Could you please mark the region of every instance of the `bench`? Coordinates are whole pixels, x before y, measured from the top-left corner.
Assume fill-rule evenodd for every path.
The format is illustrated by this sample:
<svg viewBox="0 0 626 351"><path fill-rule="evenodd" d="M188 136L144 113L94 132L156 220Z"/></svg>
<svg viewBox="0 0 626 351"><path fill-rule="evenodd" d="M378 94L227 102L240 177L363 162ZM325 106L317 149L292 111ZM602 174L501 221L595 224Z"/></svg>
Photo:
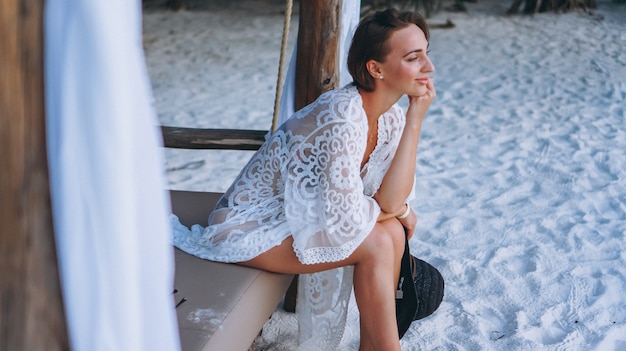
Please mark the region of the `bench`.
<svg viewBox="0 0 626 351"><path fill-rule="evenodd" d="M175 291L174 295L182 350L187 351L227 351L248 350L265 323L277 307L293 279L292 275L278 274L240 266L203 260L175 248ZM189 226L196 224L206 225L208 217L221 194L208 192L170 191L173 212L178 216L182 224Z"/></svg>

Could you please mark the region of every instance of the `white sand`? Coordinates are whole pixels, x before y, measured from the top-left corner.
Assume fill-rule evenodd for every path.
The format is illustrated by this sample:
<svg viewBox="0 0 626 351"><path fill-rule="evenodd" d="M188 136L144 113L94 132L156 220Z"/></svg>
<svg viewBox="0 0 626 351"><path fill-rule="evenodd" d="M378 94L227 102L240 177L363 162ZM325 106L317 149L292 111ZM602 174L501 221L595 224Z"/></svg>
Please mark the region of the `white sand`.
<svg viewBox="0 0 626 351"><path fill-rule="evenodd" d="M439 23L449 18L458 26L453 30L432 30L431 57L437 68L434 76L438 95L424 125L417 166L417 199L411 204L421 221L411 247L414 254L438 267L446 279L446 295L440 309L428 319L415 323L401 342L405 350L626 350L626 94L626 7L602 0L595 16L576 14L545 14L528 17L501 17L510 1L480 0L478 4L468 4L469 14L441 12L429 21ZM268 129L271 123L282 26L282 8L261 1L257 6L190 12L146 11L144 20L146 53L160 120L163 125L217 128ZM167 150L167 164L170 186L175 189L224 191L251 154L244 152ZM278 310L257 342L256 350L293 350L297 330L293 316ZM358 349L357 315L353 305L343 350ZM297 28L297 12L292 20L292 44Z"/></svg>

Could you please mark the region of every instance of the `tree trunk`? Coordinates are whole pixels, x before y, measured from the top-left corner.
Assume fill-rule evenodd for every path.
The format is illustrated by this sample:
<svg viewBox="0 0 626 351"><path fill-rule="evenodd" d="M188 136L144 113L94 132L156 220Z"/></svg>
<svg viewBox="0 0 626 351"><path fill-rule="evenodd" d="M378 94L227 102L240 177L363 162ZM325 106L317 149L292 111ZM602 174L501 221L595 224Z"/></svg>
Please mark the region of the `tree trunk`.
<svg viewBox="0 0 626 351"><path fill-rule="evenodd" d="M0 350L69 350L59 279L50 202L45 133L45 120L43 70L43 14L44 0L2 0L0 6L0 120L0 221L2 225L0 231Z"/></svg>

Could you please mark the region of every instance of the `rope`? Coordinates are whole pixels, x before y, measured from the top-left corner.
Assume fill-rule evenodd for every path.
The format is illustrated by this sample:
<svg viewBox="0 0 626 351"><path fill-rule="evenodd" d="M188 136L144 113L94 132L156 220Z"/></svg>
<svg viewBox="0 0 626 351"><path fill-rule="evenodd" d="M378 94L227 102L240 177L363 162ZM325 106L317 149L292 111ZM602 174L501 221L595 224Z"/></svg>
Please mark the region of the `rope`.
<svg viewBox="0 0 626 351"><path fill-rule="evenodd" d="M280 100L282 93L282 84L285 57L286 53L286 49L289 32L290 23L293 4L293 0L287 0L284 19L284 23L280 55L278 75L277 80L275 100L274 107L274 112L272 124L272 132L275 132L278 127L278 117L280 106Z"/></svg>

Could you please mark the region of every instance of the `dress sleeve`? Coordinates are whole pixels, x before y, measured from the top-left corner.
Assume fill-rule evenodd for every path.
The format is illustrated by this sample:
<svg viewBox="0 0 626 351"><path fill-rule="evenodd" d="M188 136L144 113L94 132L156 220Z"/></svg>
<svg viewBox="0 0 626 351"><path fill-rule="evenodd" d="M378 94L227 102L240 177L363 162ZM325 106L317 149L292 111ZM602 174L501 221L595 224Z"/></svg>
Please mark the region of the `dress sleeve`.
<svg viewBox="0 0 626 351"><path fill-rule="evenodd" d="M294 239L294 249L300 261L306 264L337 261L347 258L371 231L376 222L380 209L375 200L371 197L364 195L364 188L360 173L361 158L364 153L366 133L364 127L351 119L326 117L318 118L315 130L302 137L297 146L292 150L285 176L285 215ZM326 109L323 113L334 113L339 110L350 114L349 106L344 109L332 108Z"/></svg>

